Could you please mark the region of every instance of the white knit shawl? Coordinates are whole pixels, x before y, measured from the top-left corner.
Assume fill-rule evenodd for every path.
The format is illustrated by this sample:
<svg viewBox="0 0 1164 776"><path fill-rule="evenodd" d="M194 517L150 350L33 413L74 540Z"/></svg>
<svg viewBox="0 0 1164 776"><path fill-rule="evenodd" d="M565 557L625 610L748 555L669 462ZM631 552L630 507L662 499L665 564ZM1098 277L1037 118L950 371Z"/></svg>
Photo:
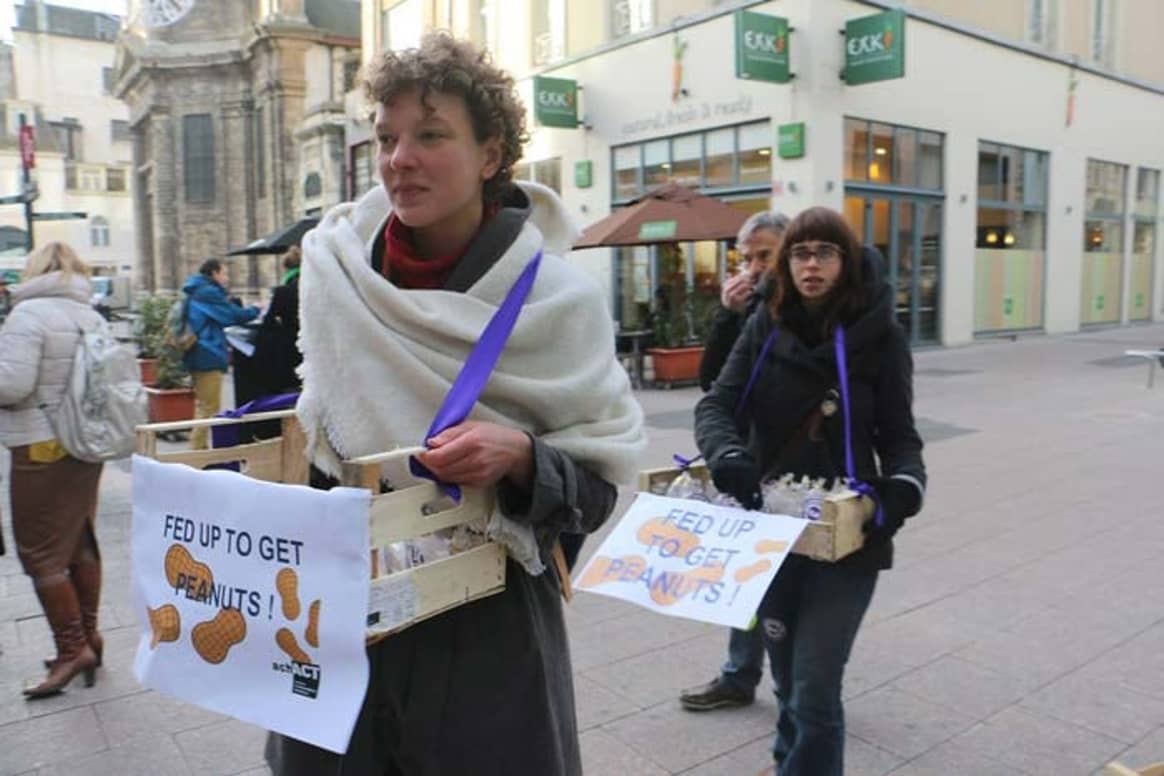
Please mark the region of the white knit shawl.
<svg viewBox="0 0 1164 776"><path fill-rule="evenodd" d="M300 282L303 391L296 409L308 437L309 457L321 469L336 474L340 460L419 444L473 345L523 269L540 247L544 252L537 278L504 351L470 418L525 429L612 483L629 481L646 447L642 411L615 356L612 321L599 286L589 276L557 255L568 250L577 232L554 193L539 185L521 184L534 208L518 237L496 264L465 293L437 290L403 290L387 282L370 266L370 248L390 213L388 198L380 186L355 203L336 206L304 240ZM544 571L532 530L496 512L489 520L489 532L533 575Z"/></svg>

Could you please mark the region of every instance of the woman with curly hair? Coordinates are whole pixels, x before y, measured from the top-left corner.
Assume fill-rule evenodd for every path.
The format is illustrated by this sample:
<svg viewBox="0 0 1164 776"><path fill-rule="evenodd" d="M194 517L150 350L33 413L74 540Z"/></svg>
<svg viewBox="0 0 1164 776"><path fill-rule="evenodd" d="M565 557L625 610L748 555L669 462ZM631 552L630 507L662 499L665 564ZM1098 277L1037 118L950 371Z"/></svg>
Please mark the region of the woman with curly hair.
<svg viewBox="0 0 1164 776"><path fill-rule="evenodd" d="M696 406L695 436L717 487L751 510L761 506L760 480L785 475L856 479L855 488L875 497L879 508L866 524L865 547L836 563L819 562L796 554L787 558L763 599L756 617L768 651L780 708L773 754L779 776L839 776L843 773L844 721L841 690L844 668L880 572L892 566L894 533L921 508L926 476L912 410L912 362L907 337L895 318L892 288L883 280L875 253L863 251L855 234L837 211L815 206L794 217L784 234L773 272L776 289L769 303L751 315L712 389Z"/></svg>
<svg viewBox="0 0 1164 776"><path fill-rule="evenodd" d="M268 742L268 759L275 774L445 774L573 776L581 773L570 660L560 597L566 581L557 539L562 532L589 533L600 527L614 509L617 482L631 478L645 446L641 412L615 356L613 326L602 291L584 272L562 259L578 233L557 196L541 185L511 182L525 137L524 114L511 78L474 47L439 33L425 36L418 49L382 53L370 66L364 88L373 104L381 184L353 204L337 206L304 240L300 282L303 392L297 408L314 467L334 477L340 460L416 444L428 447L416 460L440 482L497 489L497 508L487 518L487 534L509 554L504 591L430 618L369 647L369 688L346 753L340 756L276 734ZM432 433L427 428L501 302L534 277L499 360L466 420Z"/></svg>

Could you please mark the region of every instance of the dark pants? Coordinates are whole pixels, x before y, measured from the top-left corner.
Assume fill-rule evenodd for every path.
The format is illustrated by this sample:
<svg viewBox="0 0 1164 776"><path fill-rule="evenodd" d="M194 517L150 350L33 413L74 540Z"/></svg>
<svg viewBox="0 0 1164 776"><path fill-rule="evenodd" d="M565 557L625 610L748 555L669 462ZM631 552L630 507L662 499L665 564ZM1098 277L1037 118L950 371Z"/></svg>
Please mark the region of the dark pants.
<svg viewBox="0 0 1164 776"><path fill-rule="evenodd" d="M729 641L728 660L721 669L721 677L722 681L743 692L753 694L762 677L763 669L764 643L761 629L758 625L750 630L732 629Z"/></svg>
<svg viewBox="0 0 1164 776"><path fill-rule="evenodd" d="M873 594L878 572L815 561L794 555L787 558L759 608L759 622L769 654L780 710L773 752L780 776L842 776L845 733L842 694L843 672L862 619Z"/></svg>

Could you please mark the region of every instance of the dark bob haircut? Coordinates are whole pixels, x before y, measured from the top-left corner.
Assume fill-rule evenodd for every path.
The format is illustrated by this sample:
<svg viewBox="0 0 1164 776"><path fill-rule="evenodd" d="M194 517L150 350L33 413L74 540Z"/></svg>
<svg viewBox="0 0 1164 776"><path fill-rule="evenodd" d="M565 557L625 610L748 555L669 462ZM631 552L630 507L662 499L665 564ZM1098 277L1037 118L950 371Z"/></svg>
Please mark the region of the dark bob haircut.
<svg viewBox="0 0 1164 776"><path fill-rule="evenodd" d="M790 255L793 246L805 242L816 241L833 243L841 249L842 268L837 283L825 301L822 336L830 336L838 323L850 323L862 313L867 303L861 269L862 245L856 234L840 213L826 207L812 207L800 213L792 220L784 234L773 270L775 277L775 290L769 302L770 313L777 322L783 320L791 306L801 304L801 297L793 282L790 266Z"/></svg>

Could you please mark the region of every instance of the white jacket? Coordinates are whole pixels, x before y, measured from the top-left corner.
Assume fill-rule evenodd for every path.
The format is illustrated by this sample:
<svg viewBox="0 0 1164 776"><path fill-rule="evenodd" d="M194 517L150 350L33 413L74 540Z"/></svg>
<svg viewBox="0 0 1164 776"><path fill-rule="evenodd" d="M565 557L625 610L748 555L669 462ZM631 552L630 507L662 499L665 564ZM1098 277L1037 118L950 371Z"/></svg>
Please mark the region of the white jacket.
<svg viewBox="0 0 1164 776"><path fill-rule="evenodd" d="M9 448L55 438L46 411L51 412L61 401L69 376L81 329L90 330L102 322L100 315L90 306L91 287L87 278L73 274L65 283L60 272L53 272L35 278L12 289L13 308L0 330L0 444Z"/></svg>

